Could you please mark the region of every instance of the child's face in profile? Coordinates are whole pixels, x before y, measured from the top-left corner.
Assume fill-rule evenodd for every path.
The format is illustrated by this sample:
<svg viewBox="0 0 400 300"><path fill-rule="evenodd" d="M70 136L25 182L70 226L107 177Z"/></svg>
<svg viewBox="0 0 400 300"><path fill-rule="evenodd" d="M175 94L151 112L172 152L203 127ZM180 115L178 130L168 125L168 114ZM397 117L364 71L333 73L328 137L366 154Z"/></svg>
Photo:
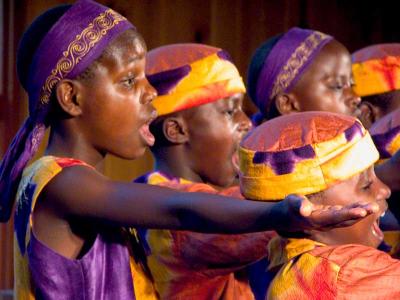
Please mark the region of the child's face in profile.
<svg viewBox="0 0 400 300"><path fill-rule="evenodd" d="M232 185L237 175L238 165L238 157L237 152L239 143L246 132L250 129L251 125L250 121L242 110L243 94L236 94L236 95L226 98L194 108L192 113L187 121L190 137L190 153L192 165L192 169L206 182L214 185L223 187Z"/></svg>
<svg viewBox="0 0 400 300"><path fill-rule="evenodd" d="M377 203L380 208L379 212L369 216L357 223L349 227L333 229L327 232L316 233L314 238L319 241L330 245L335 244L344 244L355 243L373 247L375 248L380 244L383 239L383 234L379 227L379 218L387 210L387 204L386 200L390 195L390 189L376 177L373 166L367 169L367 170L333 186L323 192L321 198L317 200L318 204L329 205L348 205L356 202Z"/></svg>
<svg viewBox="0 0 400 300"><path fill-rule="evenodd" d="M291 92L295 95L299 102L299 111L327 111L336 113L340 113L357 117L360 113L358 107L360 100L354 93L352 89L353 80L352 77L352 70L351 57L345 46L334 40L325 45L306 71L295 85Z"/></svg>
<svg viewBox="0 0 400 300"><path fill-rule="evenodd" d="M155 118L155 111L151 104L152 99L156 96L156 92L149 84L144 74L146 47L140 36L135 31L127 31L119 36L107 47L102 56L93 67L93 76L87 80L82 80L82 91L81 95L83 112L80 117L81 125L84 131L85 137L94 148L101 153L110 153L126 159L133 159L143 154L146 147L154 144L154 138L149 129L149 123Z"/></svg>

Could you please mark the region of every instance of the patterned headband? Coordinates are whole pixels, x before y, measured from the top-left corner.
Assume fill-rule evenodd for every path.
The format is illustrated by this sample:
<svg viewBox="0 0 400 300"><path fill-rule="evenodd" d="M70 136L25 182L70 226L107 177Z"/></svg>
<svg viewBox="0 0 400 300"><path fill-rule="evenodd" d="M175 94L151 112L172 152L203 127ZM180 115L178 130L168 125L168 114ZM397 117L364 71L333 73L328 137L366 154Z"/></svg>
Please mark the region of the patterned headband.
<svg viewBox="0 0 400 300"><path fill-rule="evenodd" d="M158 93L158 97L153 101L153 105L160 116L219 100L233 95L237 93L245 93L245 87L242 79L237 69L231 61L228 53L220 49L205 45L197 44L176 44L158 48L149 52L147 56L147 62L146 73L149 81L156 89Z"/></svg>
<svg viewBox="0 0 400 300"><path fill-rule="evenodd" d="M7 221L10 216L18 183L24 168L37 150L46 129L45 120L50 108L49 101L54 88L64 78L74 78L84 71L94 61L99 57L110 42L119 34L134 26L123 17L114 11L93 1L87 0L81 0L76 3L64 13L62 17L55 23L42 40L34 54L29 73L30 82L27 87L29 98L29 111L30 115L18 132L6 153L0 167L0 221Z"/></svg>
<svg viewBox="0 0 400 300"><path fill-rule="evenodd" d="M322 191L336 183L347 179L361 172L371 166L378 159L379 155L369 134L357 119L347 116L325 112L304 112L278 117L266 122L253 130L243 140L239 149L240 167L241 171L239 175L242 194L248 199L270 201L277 201L292 193L306 195Z"/></svg>
<svg viewBox="0 0 400 300"><path fill-rule="evenodd" d="M353 63L352 67L355 84L354 89L359 96L366 96L379 94L400 89L400 43L395 44L378 44L364 48L356 52L352 55Z"/></svg>
<svg viewBox="0 0 400 300"><path fill-rule="evenodd" d="M381 159L387 159L393 156L400 148L400 109L398 109L380 119L374 123L371 127L369 131L376 146L379 152Z"/></svg>
<svg viewBox="0 0 400 300"><path fill-rule="evenodd" d="M256 92L256 97L255 102L262 113L268 111L272 100L279 93L289 91L296 83L303 73L312 62L315 57L320 51L324 45L331 41L333 37L317 31L303 29L295 27L284 34L275 45L265 60L257 81Z"/></svg>

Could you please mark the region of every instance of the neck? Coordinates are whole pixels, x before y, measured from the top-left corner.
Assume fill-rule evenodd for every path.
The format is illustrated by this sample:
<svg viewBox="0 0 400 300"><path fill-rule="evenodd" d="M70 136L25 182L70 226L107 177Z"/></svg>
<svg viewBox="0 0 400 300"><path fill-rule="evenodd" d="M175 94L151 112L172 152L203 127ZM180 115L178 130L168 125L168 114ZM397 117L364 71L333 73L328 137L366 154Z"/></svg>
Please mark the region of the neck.
<svg viewBox="0 0 400 300"><path fill-rule="evenodd" d="M176 177L185 179L194 182L198 183L202 183L203 181L199 175L195 171L191 169L191 165L186 156L182 146L177 144L177 146L165 147L157 149L152 152L155 158L156 164L155 170Z"/></svg>
<svg viewBox="0 0 400 300"><path fill-rule="evenodd" d="M70 128L66 128L63 126L58 125L56 126L52 126L49 139L48 145L46 149L45 154L59 157L65 157L77 159L82 161L96 168L100 172L104 172L104 162L105 154L101 153L91 145L89 145L83 135L78 130L74 130Z"/></svg>

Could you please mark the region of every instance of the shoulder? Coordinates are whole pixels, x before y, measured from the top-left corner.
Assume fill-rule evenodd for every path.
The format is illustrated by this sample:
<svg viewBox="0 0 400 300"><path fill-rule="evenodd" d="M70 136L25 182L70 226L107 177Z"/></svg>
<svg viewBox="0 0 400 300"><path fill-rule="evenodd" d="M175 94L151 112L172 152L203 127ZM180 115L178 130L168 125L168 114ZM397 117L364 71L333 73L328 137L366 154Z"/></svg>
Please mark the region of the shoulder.
<svg viewBox="0 0 400 300"><path fill-rule="evenodd" d="M373 261L376 263L383 265L390 264L400 264L398 260L394 259L386 253L378 250L374 248L362 245L356 244L346 244L346 245L318 247L312 250L310 254L324 258L329 260L333 262L342 267L349 267L353 265L357 265L360 267L361 262L365 261L369 264ZM368 264L367 269L371 268Z"/></svg>
<svg viewBox="0 0 400 300"><path fill-rule="evenodd" d="M387 254L374 248L361 245L351 244L347 245L321 247L312 251L311 254L328 260L336 265L339 269L337 282L338 284L338 293L344 295L352 294L357 299L364 297L374 297L386 299L392 299L400 297L400 287L397 283L400 279L400 261L391 257Z"/></svg>

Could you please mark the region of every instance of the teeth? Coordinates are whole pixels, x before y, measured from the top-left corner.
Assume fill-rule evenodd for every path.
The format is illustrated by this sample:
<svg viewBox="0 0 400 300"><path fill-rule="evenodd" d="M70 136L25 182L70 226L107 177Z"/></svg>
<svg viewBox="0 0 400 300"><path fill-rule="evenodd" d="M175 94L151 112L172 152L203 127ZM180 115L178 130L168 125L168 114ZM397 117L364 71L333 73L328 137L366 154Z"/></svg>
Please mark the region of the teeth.
<svg viewBox="0 0 400 300"><path fill-rule="evenodd" d="M380 217L384 217L385 216L385 212L383 212L380 216Z"/></svg>

